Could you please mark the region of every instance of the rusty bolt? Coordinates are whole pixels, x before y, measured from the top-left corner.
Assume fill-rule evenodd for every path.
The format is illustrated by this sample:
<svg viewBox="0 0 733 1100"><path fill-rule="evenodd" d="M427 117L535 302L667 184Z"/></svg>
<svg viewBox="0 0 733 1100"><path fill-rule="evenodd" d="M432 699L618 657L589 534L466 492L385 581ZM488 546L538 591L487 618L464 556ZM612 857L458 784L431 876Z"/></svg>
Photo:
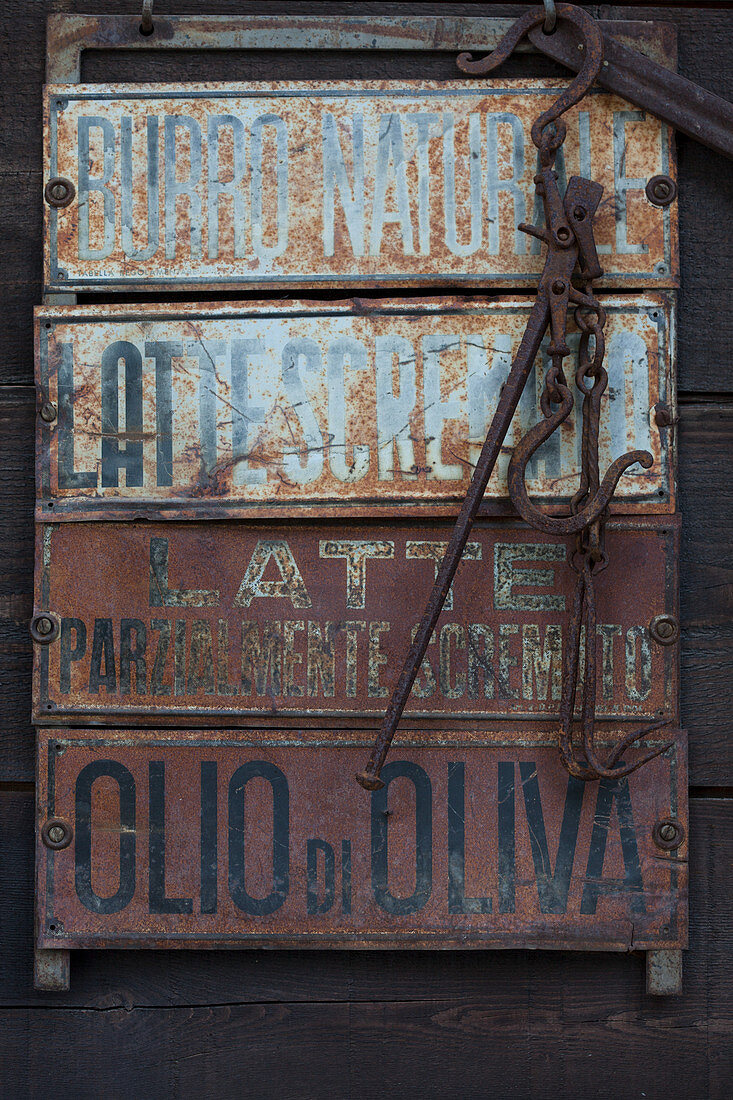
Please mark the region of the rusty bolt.
<svg viewBox="0 0 733 1100"><path fill-rule="evenodd" d="M652 204L662 207L668 206L674 201L677 196L677 185L669 176L663 175L658 175L651 178L648 182L645 189L647 197Z"/></svg>
<svg viewBox="0 0 733 1100"><path fill-rule="evenodd" d="M649 624L649 631L652 639L661 645L666 646L672 645L679 639L680 631L679 622L675 616L668 614L662 614L654 617Z"/></svg>
<svg viewBox="0 0 733 1100"><path fill-rule="evenodd" d="M652 835L655 845L664 850L672 850L678 848L683 842L685 838L685 830L678 820L671 818L666 818L656 822L652 831Z"/></svg>
<svg viewBox="0 0 733 1100"><path fill-rule="evenodd" d="M31 620L30 627L30 632L34 641L43 644L49 644L57 638L59 634L59 624L55 617L48 614L38 614Z"/></svg>
<svg viewBox="0 0 733 1100"><path fill-rule="evenodd" d="M60 850L69 846L73 838L73 830L69 822L60 818L49 818L44 824L41 830L41 837L44 845L53 850Z"/></svg>
<svg viewBox="0 0 733 1100"><path fill-rule="evenodd" d="M561 279L556 279L552 284L552 290L554 294L559 295L563 294L566 288L566 283Z"/></svg>
<svg viewBox="0 0 733 1100"><path fill-rule="evenodd" d="M52 207L59 208L68 206L73 200L76 194L74 185L71 180L64 177L54 177L47 182L44 192L44 195L47 202Z"/></svg>
<svg viewBox="0 0 733 1100"><path fill-rule="evenodd" d="M577 221L581 221L585 219L587 211L583 206L577 205L573 210L573 216Z"/></svg>
<svg viewBox="0 0 733 1100"><path fill-rule="evenodd" d="M40 411L40 415L42 420L47 423L51 423L55 421L57 417L57 408L52 402L45 402Z"/></svg>
<svg viewBox="0 0 733 1100"><path fill-rule="evenodd" d="M658 427L668 427L673 424L673 419L671 411L666 405L660 403L655 406L655 422Z"/></svg>

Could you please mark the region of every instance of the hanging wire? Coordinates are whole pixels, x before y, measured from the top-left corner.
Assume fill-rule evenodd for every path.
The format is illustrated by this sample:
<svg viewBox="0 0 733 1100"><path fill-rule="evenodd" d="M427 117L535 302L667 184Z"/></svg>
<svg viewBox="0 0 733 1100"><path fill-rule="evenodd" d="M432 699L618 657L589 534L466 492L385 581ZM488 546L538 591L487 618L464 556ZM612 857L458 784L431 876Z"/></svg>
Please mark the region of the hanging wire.
<svg viewBox="0 0 733 1100"><path fill-rule="evenodd" d="M545 12L545 20L543 26L544 33L548 35L553 33L556 27L557 19L556 7L554 0L543 0Z"/></svg>
<svg viewBox="0 0 733 1100"><path fill-rule="evenodd" d="M140 34L147 36L152 34L154 30L153 17L152 19L153 0L142 0L142 11L140 27Z"/></svg>

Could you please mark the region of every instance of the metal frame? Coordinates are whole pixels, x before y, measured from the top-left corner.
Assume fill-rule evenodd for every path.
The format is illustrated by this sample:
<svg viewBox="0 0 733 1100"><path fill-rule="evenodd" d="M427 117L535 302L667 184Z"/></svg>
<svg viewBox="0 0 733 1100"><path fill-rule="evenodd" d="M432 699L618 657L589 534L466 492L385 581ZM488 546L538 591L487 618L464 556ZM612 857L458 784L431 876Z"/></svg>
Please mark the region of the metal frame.
<svg viewBox="0 0 733 1100"><path fill-rule="evenodd" d="M155 16L153 34L141 34L139 16L93 16L59 13L47 17L46 78L48 83L80 83L83 50L151 49L180 50L251 50L255 49L304 50L349 50L430 51L492 50L514 20L506 18L437 16L376 17L370 16L314 17ZM601 29L668 70L676 70L676 33L674 28L648 22L600 21ZM659 994L681 993L681 951L651 951L647 953L647 992ZM70 951L35 949L34 980L37 989L60 992L69 989ZM75 305L75 293L44 294L45 305ZM528 42L518 48L528 52L535 52Z"/></svg>
<svg viewBox="0 0 733 1100"><path fill-rule="evenodd" d="M461 50L492 50L514 22L513 18L430 16L175 16L155 17L153 33L142 34L139 16L53 14L47 19L46 83L80 83L81 55L84 50L210 50L364 50L457 52ZM674 37L660 32L659 24L639 21L600 21L600 28L669 70L677 66ZM539 52L528 42L519 45L519 51L535 53Z"/></svg>

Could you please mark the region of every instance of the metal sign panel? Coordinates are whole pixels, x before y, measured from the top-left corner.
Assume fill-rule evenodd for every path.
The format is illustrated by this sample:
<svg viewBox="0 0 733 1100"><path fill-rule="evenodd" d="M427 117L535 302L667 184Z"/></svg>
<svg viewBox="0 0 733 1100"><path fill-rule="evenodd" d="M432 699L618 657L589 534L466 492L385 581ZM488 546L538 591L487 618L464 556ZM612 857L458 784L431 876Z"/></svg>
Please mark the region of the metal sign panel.
<svg viewBox="0 0 733 1100"><path fill-rule="evenodd" d="M35 628L34 720L158 724L212 720L263 725L283 722L371 725L381 716L450 535L450 524L270 525L171 523L56 524L39 527L36 570L36 615L46 619L45 634ZM561 542L519 524L495 520L476 523L406 712L412 720L536 719L554 726L559 703L563 652L576 575L569 566L574 547L572 536ZM610 565L597 579L598 714L613 723L675 717L678 648L653 641L648 626L656 615L677 613L676 572L678 524L674 518L611 519L606 544Z"/></svg>
<svg viewBox="0 0 733 1100"><path fill-rule="evenodd" d="M442 299L404 301L300 302L221 305L43 307L37 311L38 459L39 518L223 517L384 515L453 514L461 503L534 299ZM674 510L670 430L661 426L672 398L673 306L670 294L657 293L604 301L609 382L600 438L601 468L630 449L650 450L655 460L650 471L637 466L621 479L612 507L621 512ZM567 511L568 499L577 489L581 437L580 392L574 412L531 461L528 480L529 493ZM506 470L512 447L535 421L548 358L543 349L525 391L504 451L486 494L485 511L508 510Z"/></svg>
<svg viewBox="0 0 733 1100"><path fill-rule="evenodd" d="M70 180L75 192L68 204L46 205L45 285L47 290L281 287L480 286L532 286L542 266L540 244L518 230L519 222L542 222L535 208L533 178L538 157L530 138L531 123L559 95L563 80L489 81L167 85L56 85L46 89L44 180ZM567 115L568 135L558 171L593 178L605 188L596 231L607 287L675 286L678 273L675 205L661 208L648 201L644 187L655 174L675 175L671 133L666 125L614 95L595 91Z"/></svg>
<svg viewBox="0 0 733 1100"><path fill-rule="evenodd" d="M308 736L276 731L263 738L229 730L152 732L78 730L39 731L37 886L39 947L294 947L465 948L514 947L632 950L686 946L687 790L684 735L677 734L669 751L626 779L586 783L569 777L559 763L556 746L524 729L512 740L487 730L470 741L452 732L406 733L383 774L386 789L367 795L353 780L367 748L363 736L336 747L339 739L325 731Z"/></svg>

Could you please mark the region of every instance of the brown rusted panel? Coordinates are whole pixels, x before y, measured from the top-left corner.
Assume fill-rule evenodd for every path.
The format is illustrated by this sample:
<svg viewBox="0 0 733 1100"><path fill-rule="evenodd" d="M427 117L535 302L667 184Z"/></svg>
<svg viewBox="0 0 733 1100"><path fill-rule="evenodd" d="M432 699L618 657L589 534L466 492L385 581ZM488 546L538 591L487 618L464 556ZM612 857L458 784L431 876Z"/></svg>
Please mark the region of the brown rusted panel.
<svg viewBox="0 0 733 1100"><path fill-rule="evenodd" d="M45 723L86 719L112 724L183 724L215 719L233 724L291 723L369 725L381 717L450 534L449 524L267 525L172 523L39 525L36 571L34 718ZM568 565L575 541L555 539L509 521L481 520L474 529L405 714L430 721L529 718L554 727L560 699L561 664L576 575ZM678 645L653 641L648 624L659 614L677 615L676 573L677 517L610 520L606 547L610 564L597 578L598 714L607 723L641 722L660 716L676 722Z"/></svg>
<svg viewBox="0 0 733 1100"><path fill-rule="evenodd" d="M454 514L461 503L534 300L526 297L490 301L478 298L186 305L44 307L37 310L38 462L38 518L74 518L308 516ZM649 471L635 465L621 480L612 507L619 512L674 511L673 428L665 425L674 415L674 322L672 294L659 292L604 300L609 388L603 403L600 448L601 470L628 450L649 450L655 462ZM576 408L529 465L527 484L532 497L565 510L578 484L581 430L580 391L576 391ZM546 338L486 496L484 511L507 512L506 469L512 448L539 416L539 399L547 366ZM580 336L576 328L568 337L575 350ZM667 422L660 427L658 410L666 410Z"/></svg>
<svg viewBox="0 0 733 1100"><path fill-rule="evenodd" d="M551 104L566 81L527 79L508 81L309 83L187 86L51 85L46 90L44 185L60 177L73 183L75 198L62 208L45 202L45 291L196 289L257 287L504 286L532 286L541 269L541 248L517 229L520 222L533 220L536 155L529 136L532 121ZM597 91L568 113L564 173L591 176L605 189L595 228L607 288L676 286L678 277L676 203L662 209L648 201L644 190L651 176L676 174L670 128L620 98Z"/></svg>
<svg viewBox="0 0 733 1100"><path fill-rule="evenodd" d="M670 949L686 946L687 836L686 738L679 732L667 753L627 779L587 783L567 777L554 745L519 725L512 740L487 730L471 744L450 728L430 733L406 731L384 772L385 790L368 795L353 780L367 744L341 745L339 734L278 732L265 736L227 730L158 732L79 730L39 732L38 829L51 817L66 821L74 839L67 847L54 851L39 839L37 851L38 945L42 947L460 947L464 948L531 947L595 950ZM652 838L660 816L680 825L678 848L660 851Z"/></svg>

